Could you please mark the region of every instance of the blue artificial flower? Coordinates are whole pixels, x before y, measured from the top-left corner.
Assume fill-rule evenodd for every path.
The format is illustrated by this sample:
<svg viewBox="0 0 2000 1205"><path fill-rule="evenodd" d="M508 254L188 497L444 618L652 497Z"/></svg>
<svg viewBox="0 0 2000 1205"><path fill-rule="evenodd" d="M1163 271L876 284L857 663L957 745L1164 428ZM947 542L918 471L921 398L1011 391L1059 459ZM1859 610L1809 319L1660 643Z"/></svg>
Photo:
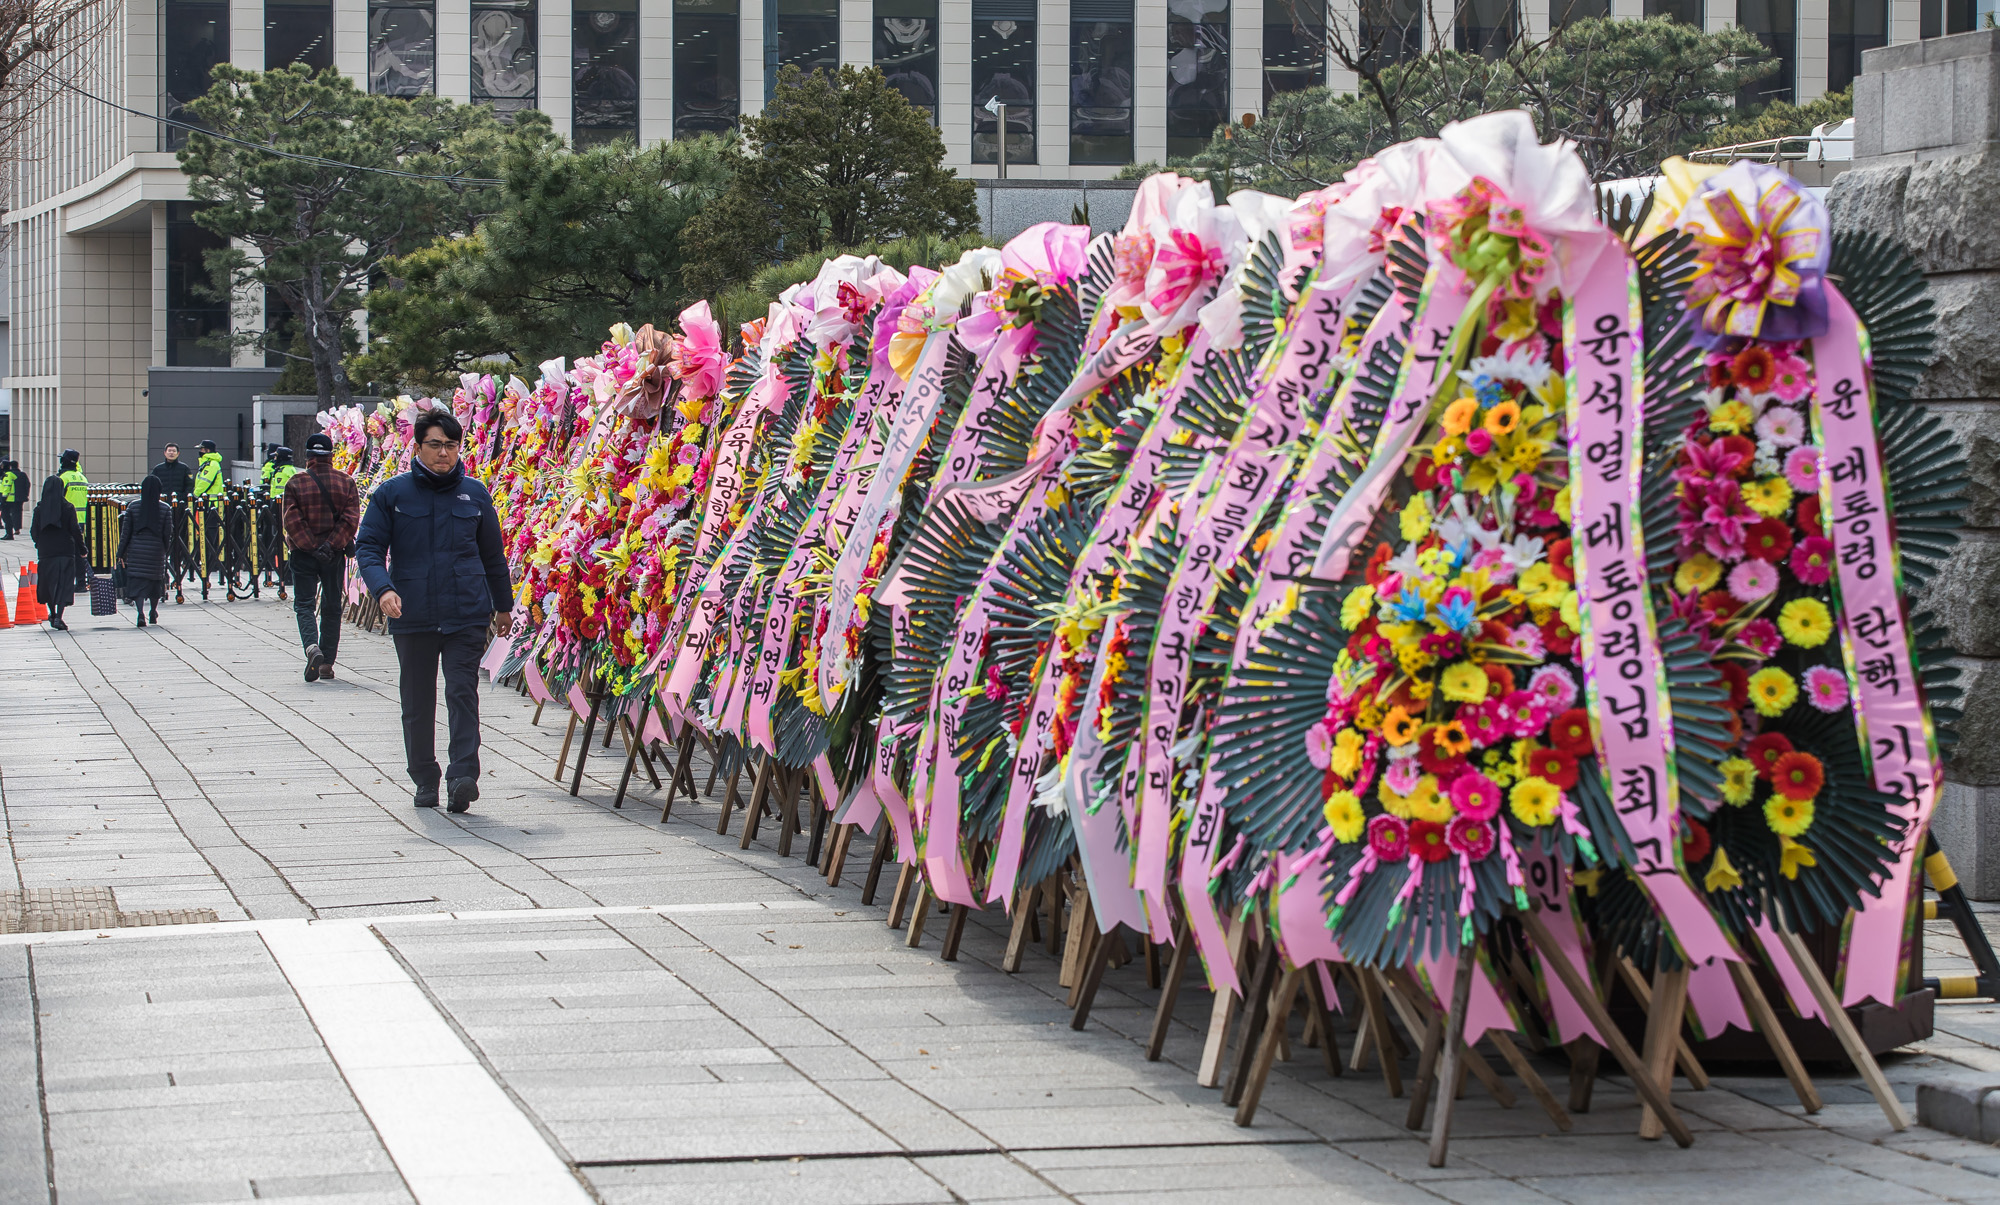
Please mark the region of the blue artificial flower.
<svg viewBox="0 0 2000 1205"><path fill-rule="evenodd" d="M1504 389L1500 382L1491 377L1482 375L1475 380L1475 394L1482 408L1490 408L1504 399Z"/></svg>
<svg viewBox="0 0 2000 1205"><path fill-rule="evenodd" d="M1474 600L1467 591L1457 590L1449 592L1437 605L1438 618L1449 630L1463 633L1474 624L1476 608Z"/></svg>
<svg viewBox="0 0 2000 1205"><path fill-rule="evenodd" d="M1390 611L1402 622L1417 622L1423 620L1426 610L1426 602L1415 589L1406 586L1402 590L1398 598L1390 604Z"/></svg>

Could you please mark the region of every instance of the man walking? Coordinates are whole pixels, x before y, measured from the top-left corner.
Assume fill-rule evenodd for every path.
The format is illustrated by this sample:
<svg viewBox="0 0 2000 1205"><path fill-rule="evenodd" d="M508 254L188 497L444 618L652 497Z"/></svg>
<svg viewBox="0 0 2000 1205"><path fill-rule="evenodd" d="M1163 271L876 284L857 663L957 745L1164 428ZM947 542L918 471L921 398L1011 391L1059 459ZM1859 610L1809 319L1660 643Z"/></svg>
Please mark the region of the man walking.
<svg viewBox="0 0 2000 1205"><path fill-rule="evenodd" d="M281 486L284 537L289 548L295 611L306 658L305 681L333 680L340 633L347 557L352 553L360 518L360 493L352 479L332 466L333 447L328 436L318 432L307 439L308 468L301 473L287 467L287 478Z"/></svg>
<svg viewBox="0 0 2000 1205"><path fill-rule="evenodd" d="M464 812L479 796L478 663L486 646L489 623L504 634L512 611L512 588L495 508L485 486L465 474L460 458L462 427L447 410L422 411L413 424L414 456L410 470L374 490L357 542L357 565L367 587L379 603L397 647L407 770L415 786L417 807L438 807L440 773L434 749L437 678L442 664L449 721L449 763L444 773L450 812Z"/></svg>

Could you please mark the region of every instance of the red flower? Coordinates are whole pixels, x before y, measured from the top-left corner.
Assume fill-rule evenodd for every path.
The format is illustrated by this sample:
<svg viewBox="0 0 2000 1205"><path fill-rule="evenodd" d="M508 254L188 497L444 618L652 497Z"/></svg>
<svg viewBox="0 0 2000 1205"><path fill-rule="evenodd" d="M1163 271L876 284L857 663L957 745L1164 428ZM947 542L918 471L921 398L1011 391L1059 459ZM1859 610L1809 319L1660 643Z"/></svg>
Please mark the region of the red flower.
<svg viewBox="0 0 2000 1205"><path fill-rule="evenodd" d="M1823 768L1817 757L1802 751L1790 751L1776 758L1770 776L1774 791L1785 798L1801 802L1812 800L1824 785L1825 777Z"/></svg>
<svg viewBox="0 0 2000 1205"><path fill-rule="evenodd" d="M1711 835L1703 825L1690 817L1684 815L1680 818L1687 830L1681 837L1681 847L1685 860L1690 863L1697 863L1707 858L1712 849Z"/></svg>
<svg viewBox="0 0 2000 1205"><path fill-rule="evenodd" d="M1393 549L1389 543L1385 542L1377 547L1366 562L1365 577L1369 586L1378 585L1387 574L1384 565L1395 556Z"/></svg>
<svg viewBox="0 0 2000 1205"><path fill-rule="evenodd" d="M1769 781L1779 759L1793 751L1792 743L1780 733L1768 732L1760 735L1749 743L1745 755L1757 768L1759 775Z"/></svg>
<svg viewBox="0 0 2000 1205"><path fill-rule="evenodd" d="M1575 756L1559 749L1538 748L1530 754L1527 763L1531 774L1544 779L1563 789L1575 787L1578 773Z"/></svg>
<svg viewBox="0 0 2000 1205"><path fill-rule="evenodd" d="M1551 723L1548 730L1549 739L1555 748L1574 757L1582 757L1593 750L1591 730L1587 712L1580 708L1572 708L1558 715Z"/></svg>
<svg viewBox="0 0 2000 1205"><path fill-rule="evenodd" d="M1428 821L1414 821L1409 825L1411 847L1425 863L1435 863L1443 860L1450 855L1445 825Z"/></svg>
<svg viewBox="0 0 2000 1205"><path fill-rule="evenodd" d="M1820 518L1821 501L1817 494L1809 494L1798 500L1794 514L1799 527L1806 535L1815 537L1823 535Z"/></svg>
<svg viewBox="0 0 2000 1205"><path fill-rule="evenodd" d="M1779 563L1790 551L1793 543L1791 529L1783 521L1773 518L1765 518L1750 526L1745 532L1744 549L1750 556L1769 563Z"/></svg>
<svg viewBox="0 0 2000 1205"><path fill-rule="evenodd" d="M1730 362L1724 358L1709 361L1706 368L1706 382L1709 387L1719 389L1728 387L1732 383Z"/></svg>
<svg viewBox="0 0 2000 1205"><path fill-rule="evenodd" d="M1428 456L1417 456L1410 476L1414 488L1419 491L1427 491L1435 487L1438 477L1438 468Z"/></svg>
<svg viewBox="0 0 2000 1205"><path fill-rule="evenodd" d="M1541 627L1546 650L1551 654L1568 655L1574 650L1577 634L1558 618L1553 617Z"/></svg>
<svg viewBox="0 0 2000 1205"><path fill-rule="evenodd" d="M1743 435L1728 435L1716 442L1725 450L1735 455L1737 459L1733 475L1739 477L1746 475L1751 467L1755 457L1756 449L1755 443Z"/></svg>
<svg viewBox="0 0 2000 1205"><path fill-rule="evenodd" d="M1573 559L1573 543L1569 538L1556 540L1548 549L1547 560L1553 574L1561 581L1574 583L1575 577Z"/></svg>
<svg viewBox="0 0 2000 1205"><path fill-rule="evenodd" d="M1776 378L1776 361L1769 349L1757 344L1751 344L1738 353L1731 365L1731 374L1734 385L1756 392L1767 392Z"/></svg>
<svg viewBox="0 0 2000 1205"><path fill-rule="evenodd" d="M1436 725L1423 730L1419 738L1417 760L1425 770L1442 778L1455 773L1465 765L1463 757L1440 747L1437 742L1440 730Z"/></svg>
<svg viewBox="0 0 2000 1205"><path fill-rule="evenodd" d="M1489 662L1480 666L1489 682L1488 698L1492 699L1509 693L1516 689L1514 676L1510 666ZM1495 643L1505 643L1496 639Z"/></svg>
<svg viewBox="0 0 2000 1205"><path fill-rule="evenodd" d="M1749 676L1749 670L1740 663L1732 660L1720 662L1718 669L1730 692L1729 705L1731 710L1738 711L1747 706L1749 701L1747 684Z"/></svg>
<svg viewBox="0 0 2000 1205"><path fill-rule="evenodd" d="M1702 595L1700 602L1701 608L1718 621L1724 620L1734 615L1744 605L1724 589L1713 589Z"/></svg>

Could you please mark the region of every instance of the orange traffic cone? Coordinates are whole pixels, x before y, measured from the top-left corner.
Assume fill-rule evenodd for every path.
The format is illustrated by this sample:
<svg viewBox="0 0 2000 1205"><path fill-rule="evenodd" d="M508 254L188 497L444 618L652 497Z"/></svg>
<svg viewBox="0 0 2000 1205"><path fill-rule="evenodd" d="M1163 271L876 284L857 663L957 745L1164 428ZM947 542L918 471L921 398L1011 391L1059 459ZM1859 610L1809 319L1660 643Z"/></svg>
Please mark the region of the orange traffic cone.
<svg viewBox="0 0 2000 1205"><path fill-rule="evenodd" d="M14 626L14 621L8 616L8 608L4 588L0 588L0 629ZM18 600L15 609L18 610Z"/></svg>
<svg viewBox="0 0 2000 1205"><path fill-rule="evenodd" d="M28 562L19 573L17 600L15 611L17 624L39 624L47 619L46 609L37 601L36 590L38 575L38 562Z"/></svg>

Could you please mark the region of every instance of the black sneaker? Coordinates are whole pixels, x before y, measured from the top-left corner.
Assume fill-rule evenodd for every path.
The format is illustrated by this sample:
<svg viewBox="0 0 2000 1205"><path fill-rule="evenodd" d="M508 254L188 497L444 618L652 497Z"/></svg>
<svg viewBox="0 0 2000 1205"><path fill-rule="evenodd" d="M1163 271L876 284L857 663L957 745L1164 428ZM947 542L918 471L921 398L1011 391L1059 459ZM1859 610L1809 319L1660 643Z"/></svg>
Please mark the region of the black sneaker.
<svg viewBox="0 0 2000 1205"><path fill-rule="evenodd" d="M448 785L449 804L448 811L452 813L462 813L468 810L470 804L478 800L480 794L476 778L453 779Z"/></svg>
<svg viewBox="0 0 2000 1205"><path fill-rule="evenodd" d="M317 681L320 676L320 667L324 659L319 644L313 644L306 648L307 665L304 671L304 680L309 683ZM431 805L435 807L435 797Z"/></svg>
<svg viewBox="0 0 2000 1205"><path fill-rule="evenodd" d="M422 808L434 808L439 806L439 790L437 784L433 783L427 786L419 787L415 794L415 806Z"/></svg>

